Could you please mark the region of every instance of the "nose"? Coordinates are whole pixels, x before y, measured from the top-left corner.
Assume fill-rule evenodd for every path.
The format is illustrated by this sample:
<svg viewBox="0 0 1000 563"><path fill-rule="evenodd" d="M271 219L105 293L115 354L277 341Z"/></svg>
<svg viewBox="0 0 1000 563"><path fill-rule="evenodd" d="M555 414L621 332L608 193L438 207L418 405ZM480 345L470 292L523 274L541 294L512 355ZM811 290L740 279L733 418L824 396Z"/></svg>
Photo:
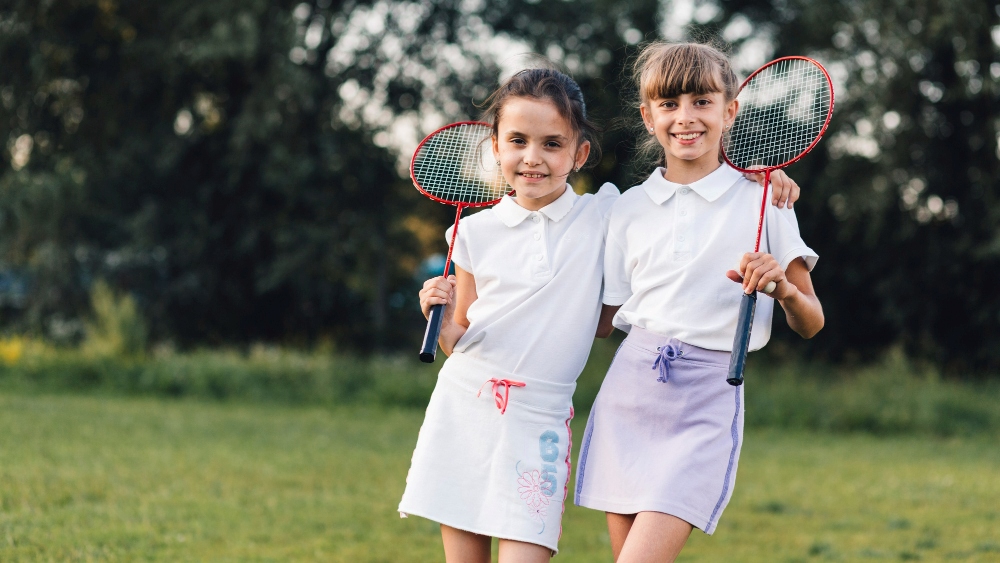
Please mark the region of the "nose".
<svg viewBox="0 0 1000 563"><path fill-rule="evenodd" d="M536 166L541 164L542 160L539 148L534 145L530 145L524 153L523 162L528 166Z"/></svg>
<svg viewBox="0 0 1000 563"><path fill-rule="evenodd" d="M694 121L693 113L692 108L689 104L681 103L678 108L675 115L678 122L683 123L689 123Z"/></svg>

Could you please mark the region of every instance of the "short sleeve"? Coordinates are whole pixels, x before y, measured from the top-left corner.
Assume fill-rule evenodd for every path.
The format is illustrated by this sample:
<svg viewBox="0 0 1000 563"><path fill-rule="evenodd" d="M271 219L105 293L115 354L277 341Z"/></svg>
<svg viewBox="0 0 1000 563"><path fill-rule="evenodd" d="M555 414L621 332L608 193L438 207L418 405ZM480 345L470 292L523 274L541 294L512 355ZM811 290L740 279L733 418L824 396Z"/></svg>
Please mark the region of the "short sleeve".
<svg viewBox="0 0 1000 563"><path fill-rule="evenodd" d="M626 266L627 257L625 251L613 232L609 229L607 233L607 238L604 256L604 287L602 301L604 305L619 306L624 304L631 295L631 285L629 272Z"/></svg>
<svg viewBox="0 0 1000 563"><path fill-rule="evenodd" d="M818 254L802 240L794 210L786 208L782 209L770 204L768 208L766 223L768 252L777 259L782 269L786 269L793 260L799 257L803 258L809 271L813 269L818 259Z"/></svg>
<svg viewBox="0 0 1000 563"><path fill-rule="evenodd" d="M468 245L468 233L462 228L468 224L460 220L458 233L452 251L452 262L466 272L473 273ZM454 225L446 230L445 235L446 241L450 244Z"/></svg>
<svg viewBox="0 0 1000 563"><path fill-rule="evenodd" d="M602 230L606 240L610 221L612 206L618 198L620 193L616 186L610 183L604 183L595 195L598 211L602 219Z"/></svg>

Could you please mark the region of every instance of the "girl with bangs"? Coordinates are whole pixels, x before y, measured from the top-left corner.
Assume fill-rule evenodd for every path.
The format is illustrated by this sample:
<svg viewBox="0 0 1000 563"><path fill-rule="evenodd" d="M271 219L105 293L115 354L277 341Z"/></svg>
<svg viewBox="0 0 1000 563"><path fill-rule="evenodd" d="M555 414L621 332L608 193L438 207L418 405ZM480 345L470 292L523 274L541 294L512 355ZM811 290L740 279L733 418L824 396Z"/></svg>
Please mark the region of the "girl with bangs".
<svg viewBox="0 0 1000 563"><path fill-rule="evenodd" d="M768 207L763 238L765 252L746 253L746 246L756 229L763 188L723 162L719 143L736 118L739 82L724 54L709 45L652 43L644 48L633 67L647 151L656 155L658 166L644 183L623 193L612 206L605 240L603 308L597 336L608 336L615 326L628 334L611 365L588 420L577 468L576 503L605 512L616 562L674 561L694 527L712 535L732 494L743 434L743 387L729 385L726 380L741 296L776 283L773 293L759 296L749 350L761 349L769 339L774 300L780 304L792 330L809 339L821 329L825 319L808 274L819 256L802 241L793 210L772 200ZM771 176L775 187L789 179Z"/></svg>

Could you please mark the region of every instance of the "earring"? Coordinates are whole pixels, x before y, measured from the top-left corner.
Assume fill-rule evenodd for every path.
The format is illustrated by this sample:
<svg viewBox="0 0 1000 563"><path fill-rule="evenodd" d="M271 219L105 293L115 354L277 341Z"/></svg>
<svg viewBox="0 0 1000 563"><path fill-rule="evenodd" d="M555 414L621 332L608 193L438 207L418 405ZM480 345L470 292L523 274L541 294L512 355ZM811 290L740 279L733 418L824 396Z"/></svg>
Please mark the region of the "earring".
<svg viewBox="0 0 1000 563"><path fill-rule="evenodd" d="M499 165L501 164L499 160L497 160L496 163L497 166L501 166Z"/></svg>
<svg viewBox="0 0 1000 563"><path fill-rule="evenodd" d="M580 171L580 167L576 167L575 171L578 172Z"/></svg>

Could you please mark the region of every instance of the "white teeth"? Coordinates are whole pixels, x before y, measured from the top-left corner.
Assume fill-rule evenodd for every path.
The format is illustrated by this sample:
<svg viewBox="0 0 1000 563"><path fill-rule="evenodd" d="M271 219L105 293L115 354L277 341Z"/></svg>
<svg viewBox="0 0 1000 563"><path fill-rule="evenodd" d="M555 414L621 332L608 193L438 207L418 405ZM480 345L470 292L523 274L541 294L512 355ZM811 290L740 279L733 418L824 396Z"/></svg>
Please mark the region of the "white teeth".
<svg viewBox="0 0 1000 563"><path fill-rule="evenodd" d="M687 134L675 134L676 137L683 140L692 140L696 138L701 134L699 133L691 133Z"/></svg>
<svg viewBox="0 0 1000 563"><path fill-rule="evenodd" d="M540 174L523 173L522 175L527 178L541 178L545 176L541 174Z"/></svg>

